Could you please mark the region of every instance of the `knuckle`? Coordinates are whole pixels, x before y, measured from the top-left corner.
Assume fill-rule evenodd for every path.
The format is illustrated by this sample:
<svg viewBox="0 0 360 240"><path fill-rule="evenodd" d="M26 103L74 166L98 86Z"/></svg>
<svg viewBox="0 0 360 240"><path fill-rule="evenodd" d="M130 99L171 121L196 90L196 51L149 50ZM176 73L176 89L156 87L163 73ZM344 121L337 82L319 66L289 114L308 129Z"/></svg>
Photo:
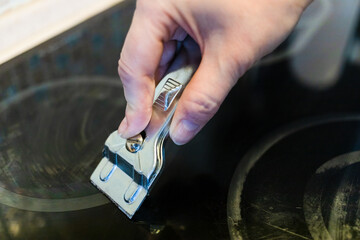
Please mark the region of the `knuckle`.
<svg viewBox="0 0 360 240"><path fill-rule="evenodd" d="M209 94L199 91L195 91L190 94L185 100L184 104L185 112L186 117L191 119L195 121L196 122L201 123L205 121L208 121L217 111L218 110L221 103L218 99L214 97Z"/></svg>
<svg viewBox="0 0 360 240"><path fill-rule="evenodd" d="M234 64L232 65L229 66L233 69L232 73L233 71L236 75L236 79L240 77L254 64L256 57L257 54L254 49L250 48L245 49L247 50L243 49L242 52L237 54L233 55L230 56L231 61L230 62Z"/></svg>
<svg viewBox="0 0 360 240"><path fill-rule="evenodd" d="M236 84L240 77L244 75L247 70L251 68L251 66L255 63L256 55L255 51L251 48L246 48L239 46L236 51L232 51L228 50L226 51L228 54L220 56L218 60L218 69L222 69L222 75L224 75L228 85L227 88L232 88Z"/></svg>
<svg viewBox="0 0 360 240"><path fill-rule="evenodd" d="M141 73L141 71L135 71L133 67L125 62L122 57L120 58L118 67L118 71L125 93L125 97L128 101L133 102L138 102L139 96L143 96L141 98L143 101L144 99L148 102L151 102L153 97L154 91L154 83L153 78L145 74ZM142 106L137 106L140 107Z"/></svg>
<svg viewBox="0 0 360 240"><path fill-rule="evenodd" d="M134 70L127 64L126 63L123 59L124 58L120 58L120 59L118 62L118 72L121 80L124 86L128 86L136 76L134 75L136 74Z"/></svg>

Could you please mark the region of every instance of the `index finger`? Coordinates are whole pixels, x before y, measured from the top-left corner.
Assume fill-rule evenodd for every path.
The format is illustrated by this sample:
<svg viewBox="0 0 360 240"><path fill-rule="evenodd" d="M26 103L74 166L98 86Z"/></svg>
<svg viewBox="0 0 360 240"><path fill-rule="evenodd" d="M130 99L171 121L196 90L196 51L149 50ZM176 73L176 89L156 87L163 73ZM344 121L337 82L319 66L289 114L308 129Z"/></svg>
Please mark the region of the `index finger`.
<svg viewBox="0 0 360 240"><path fill-rule="evenodd" d="M152 104L155 86L154 76L160 62L164 47L164 41L170 39L172 30L171 27L171 20L166 17L168 15L160 13L161 9L148 4L147 1L138 1L138 5L135 11L132 23L126 38L120 57L118 70L124 89L125 96L127 103L125 117L119 127L119 132L124 138L128 138L137 134L143 130L150 120L152 109Z"/></svg>

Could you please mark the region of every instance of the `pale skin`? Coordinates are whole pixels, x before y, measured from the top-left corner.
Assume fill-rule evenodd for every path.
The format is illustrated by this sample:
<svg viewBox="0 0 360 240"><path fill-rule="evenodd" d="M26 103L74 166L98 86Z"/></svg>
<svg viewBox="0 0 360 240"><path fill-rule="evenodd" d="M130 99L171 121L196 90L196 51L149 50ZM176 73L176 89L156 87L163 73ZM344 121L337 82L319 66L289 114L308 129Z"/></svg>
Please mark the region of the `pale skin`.
<svg viewBox="0 0 360 240"><path fill-rule="evenodd" d="M199 67L184 91L180 99L170 127L170 136L175 143L179 145L184 144L191 140L215 114L231 89L237 81L255 62L275 49L288 35L295 26L302 13L312 0L138 0L132 23L126 38L120 57L118 71L123 84L127 105L124 119L119 126L118 133L125 138L129 138L141 132L147 125L151 117L153 97L156 83L163 74L174 55L176 41L183 41L188 34L197 42L201 51L202 59Z"/></svg>

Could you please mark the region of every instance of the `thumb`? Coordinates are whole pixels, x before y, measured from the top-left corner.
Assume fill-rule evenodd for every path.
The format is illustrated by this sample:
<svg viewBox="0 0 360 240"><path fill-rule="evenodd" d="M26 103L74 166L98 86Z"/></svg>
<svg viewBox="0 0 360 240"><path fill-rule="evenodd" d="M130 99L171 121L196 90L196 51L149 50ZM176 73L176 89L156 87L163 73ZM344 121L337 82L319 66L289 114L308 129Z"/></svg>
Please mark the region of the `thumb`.
<svg viewBox="0 0 360 240"><path fill-rule="evenodd" d="M221 104L233 86L236 82L237 78L237 74L231 74L227 65L217 60L213 57L207 56L205 54L198 69L184 91L180 99L170 127L170 135L172 139L176 144L181 145L186 143L192 139L213 116L218 110Z"/></svg>

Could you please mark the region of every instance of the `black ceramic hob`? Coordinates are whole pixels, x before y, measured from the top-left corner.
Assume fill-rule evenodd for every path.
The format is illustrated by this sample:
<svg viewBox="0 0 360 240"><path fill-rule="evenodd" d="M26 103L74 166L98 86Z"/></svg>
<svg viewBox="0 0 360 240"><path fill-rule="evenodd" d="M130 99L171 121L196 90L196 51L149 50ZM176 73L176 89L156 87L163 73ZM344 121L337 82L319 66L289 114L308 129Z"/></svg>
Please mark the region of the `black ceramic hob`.
<svg viewBox="0 0 360 240"><path fill-rule="evenodd" d="M121 84L117 76L117 60L134 8L133 3L126 2L22 55L0 67L0 239L231 239L360 239L359 205L360 117L360 67L350 62L346 62L344 71L334 86L324 90L316 90L305 87L291 71L287 57L267 66L259 65L250 70L233 89L217 114L194 140L183 146L176 146L169 140L166 146L166 165L162 174L138 213L130 220L90 184L89 177L100 160L104 142L109 134L116 129L123 116L125 103Z"/></svg>

